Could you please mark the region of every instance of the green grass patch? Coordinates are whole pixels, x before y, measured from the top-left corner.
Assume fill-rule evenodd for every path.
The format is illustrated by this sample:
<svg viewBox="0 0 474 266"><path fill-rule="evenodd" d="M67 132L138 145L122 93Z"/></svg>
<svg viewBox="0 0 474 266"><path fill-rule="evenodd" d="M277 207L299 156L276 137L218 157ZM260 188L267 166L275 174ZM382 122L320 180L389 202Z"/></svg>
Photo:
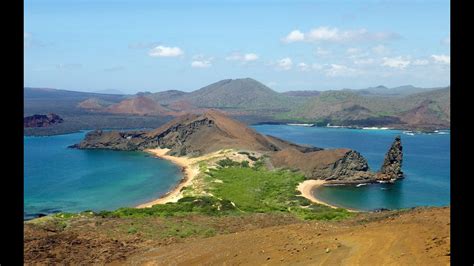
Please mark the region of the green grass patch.
<svg viewBox="0 0 474 266"><path fill-rule="evenodd" d="M147 217L159 217L182 216L191 214L222 215L229 214L237 211L235 207L231 204L229 200L221 200L214 197L185 197L174 203L160 204L152 206L151 208L122 208L112 211L104 211L97 213L98 216L107 217L117 217L121 218L128 217L136 218Z"/></svg>
<svg viewBox="0 0 474 266"><path fill-rule="evenodd" d="M219 179L223 183L209 182L210 192L216 197L226 199L235 204L238 209L247 212L288 212L302 219L335 220L342 219L350 216L351 213L343 209L335 209L321 205L313 204L306 199L299 196L296 188L299 183L306 179L302 174L288 170L270 171L260 168L228 167L210 171L207 180Z"/></svg>

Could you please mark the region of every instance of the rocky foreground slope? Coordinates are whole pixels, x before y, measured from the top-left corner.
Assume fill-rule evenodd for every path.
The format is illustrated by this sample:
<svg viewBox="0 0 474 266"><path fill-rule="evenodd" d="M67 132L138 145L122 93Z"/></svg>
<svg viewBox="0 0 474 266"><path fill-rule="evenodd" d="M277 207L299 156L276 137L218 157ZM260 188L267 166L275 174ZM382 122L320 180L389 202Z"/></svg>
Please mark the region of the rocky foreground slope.
<svg viewBox="0 0 474 266"><path fill-rule="evenodd" d="M396 153L388 159L391 163L384 164L380 174L376 174L370 171L367 161L361 154L356 151L348 149L324 149L316 147L295 144L272 136L263 135L218 111L211 110L203 114L188 114L175 119L157 129L149 131L130 131L126 132L110 131L95 131L88 133L83 141L70 147L86 149L139 150L158 148L170 148L169 155L180 156L199 156L224 149L230 149L255 151L268 155L268 164L275 168L291 168L302 171L308 179L323 179L331 182L342 183L349 183L372 182L379 180L394 180L402 176L397 172L401 169L402 152L399 136L388 153Z"/></svg>
<svg viewBox="0 0 474 266"><path fill-rule="evenodd" d="M345 221L302 221L292 217L273 214L257 214L241 216L213 217L198 216L186 217L153 217L138 219L124 219L95 217L70 220L66 226L52 221L32 221L24 224L24 261L26 265L80 264L85 265L268 265L450 265L450 207L443 208L419 208L403 211L390 211L375 213L360 213L355 217ZM192 229L211 228L216 232L214 236L199 235L191 237L179 237L186 233L182 227L193 225Z"/></svg>

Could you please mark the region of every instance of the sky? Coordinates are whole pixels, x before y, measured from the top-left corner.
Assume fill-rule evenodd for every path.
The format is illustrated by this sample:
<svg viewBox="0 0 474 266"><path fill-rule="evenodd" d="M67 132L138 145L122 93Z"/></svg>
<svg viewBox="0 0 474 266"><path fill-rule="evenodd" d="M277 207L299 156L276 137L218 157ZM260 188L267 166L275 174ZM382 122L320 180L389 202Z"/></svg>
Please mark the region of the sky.
<svg viewBox="0 0 474 266"><path fill-rule="evenodd" d="M278 91L301 90L357 89L381 85L392 87L410 84L419 87L440 87L450 85L450 1L431 0L427 1L342 1L216 0L191 1L129 0L24 0L24 86L86 91L119 90L125 93L144 91L154 92L172 89L192 91L223 79L251 77Z"/></svg>

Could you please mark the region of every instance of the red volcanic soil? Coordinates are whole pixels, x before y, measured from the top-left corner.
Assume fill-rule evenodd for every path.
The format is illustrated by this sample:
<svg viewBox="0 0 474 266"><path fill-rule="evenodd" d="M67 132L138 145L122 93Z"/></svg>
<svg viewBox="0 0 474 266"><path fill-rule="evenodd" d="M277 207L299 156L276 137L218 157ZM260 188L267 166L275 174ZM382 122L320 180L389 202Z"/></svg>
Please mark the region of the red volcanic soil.
<svg viewBox="0 0 474 266"><path fill-rule="evenodd" d="M90 98L81 102L77 105L79 108L91 110L99 110L104 108L104 107L101 103L100 105L100 100L96 98Z"/></svg>
<svg viewBox="0 0 474 266"><path fill-rule="evenodd" d="M449 121L444 121L439 118L439 114L435 111L430 108L429 106L431 102L429 101L425 101L419 106L404 113L401 117L401 121L406 123L410 125L430 125L449 126Z"/></svg>
<svg viewBox="0 0 474 266"><path fill-rule="evenodd" d="M443 208L419 208L402 212L392 211L376 213L361 213L348 220L337 222L313 221L302 221L294 218L273 214L256 214L239 216L219 217L194 216L161 218L155 217L137 219L103 218L99 217L74 219L69 221L67 227L52 223L25 223L24 234L24 264L69 264L154 265L450 265L450 207ZM211 228L215 232L215 236L176 237L182 225L191 225ZM131 234L130 228L135 228L136 232Z"/></svg>
<svg viewBox="0 0 474 266"><path fill-rule="evenodd" d="M198 151L202 154L213 152L222 149L232 148L237 149L246 149L256 151L273 151L279 146L288 147L287 144L262 135L250 128L245 124L233 119L218 111L213 110L209 110L200 115L194 114L188 114L175 119L157 129L147 133L148 137L153 138L159 135L164 135L163 139L169 140L169 143L182 142L182 146L191 147L193 151Z"/></svg>
<svg viewBox="0 0 474 266"><path fill-rule="evenodd" d="M107 108L106 107L106 111L112 113L128 114L141 115L168 115L168 110L152 99L144 96L139 96L133 98L124 100L117 104L112 105Z"/></svg>

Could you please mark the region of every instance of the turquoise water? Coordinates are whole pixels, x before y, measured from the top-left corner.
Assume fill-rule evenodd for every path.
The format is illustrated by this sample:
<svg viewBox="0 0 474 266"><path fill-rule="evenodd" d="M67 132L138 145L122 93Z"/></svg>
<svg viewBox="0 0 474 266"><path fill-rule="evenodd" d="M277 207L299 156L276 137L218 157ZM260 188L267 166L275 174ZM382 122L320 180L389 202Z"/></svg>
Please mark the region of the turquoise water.
<svg viewBox="0 0 474 266"><path fill-rule="evenodd" d="M43 137L24 137L24 172L24 198L25 218L35 217L38 213L51 213L61 211L77 212L87 210L111 210L126 206L135 206L161 196L177 184L182 176L179 168L169 162L148 156L144 153L97 150L79 150L66 147L83 139L85 132L71 134ZM272 135L301 144L308 144L325 148L347 147L357 150L367 159L372 170L378 170L383 162L383 158L396 135L401 134L404 148L404 157L403 168L406 178L393 184L373 184L359 187L351 186L322 187L316 191L317 197L323 200L342 207L365 210L380 208L392 209L419 206L445 206L450 204L450 134L419 134L411 136L395 130L363 130L336 128L303 127L282 125L259 125L253 127L259 132Z"/></svg>
<svg viewBox="0 0 474 266"><path fill-rule="evenodd" d="M84 138L85 132L71 134L43 137L24 137L24 215L26 220L40 213L46 214L61 211L76 212L88 210L111 210L121 207L127 206L131 207L155 199L170 190L178 183L182 176L180 169L176 166L167 161L158 159L141 152L128 152L97 150L82 150L66 148L67 146L77 143Z"/></svg>
<svg viewBox="0 0 474 266"><path fill-rule="evenodd" d="M397 130L371 130L336 128L303 127L282 125L260 125L252 127L260 132L302 144L310 144L318 147L329 148L350 148L359 151L368 161L370 168L375 171L380 169L384 156L397 134L401 136L404 153L404 159L402 168L405 174L406 178L398 181L394 184L372 184L358 187L354 186L335 186L318 188L315 192L318 198L338 206L362 210L370 210L380 208L394 209L421 206L446 206L450 204L450 135L448 131L441 134L423 134L407 135Z"/></svg>

